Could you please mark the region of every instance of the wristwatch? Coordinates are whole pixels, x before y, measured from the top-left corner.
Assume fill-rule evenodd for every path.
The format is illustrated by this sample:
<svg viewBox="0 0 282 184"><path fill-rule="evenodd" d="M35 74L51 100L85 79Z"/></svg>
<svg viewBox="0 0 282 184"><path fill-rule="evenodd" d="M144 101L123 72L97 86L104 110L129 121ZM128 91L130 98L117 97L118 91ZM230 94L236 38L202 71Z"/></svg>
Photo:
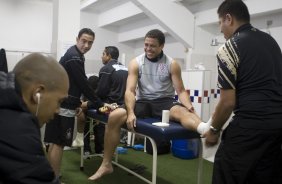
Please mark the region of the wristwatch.
<svg viewBox="0 0 282 184"><path fill-rule="evenodd" d="M211 125L210 124L210 129L212 133L216 134L220 133L221 129L218 129L214 127Z"/></svg>

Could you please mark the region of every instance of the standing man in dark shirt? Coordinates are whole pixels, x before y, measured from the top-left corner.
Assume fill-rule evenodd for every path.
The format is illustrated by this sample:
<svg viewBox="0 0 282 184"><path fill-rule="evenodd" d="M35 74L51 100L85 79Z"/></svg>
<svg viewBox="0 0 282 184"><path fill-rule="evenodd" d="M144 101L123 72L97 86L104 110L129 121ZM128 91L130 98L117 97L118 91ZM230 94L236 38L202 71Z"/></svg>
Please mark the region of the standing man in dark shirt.
<svg viewBox="0 0 282 184"><path fill-rule="evenodd" d="M89 85L85 73L84 63L85 61L84 54L88 52L91 48L95 38L95 34L91 29L87 28L82 28L79 32L78 36L76 40L76 45L70 47L60 61L60 64L64 67L68 74L70 85L68 94L68 98L62 103L59 114L46 126L45 138L45 142L51 143L48 152L48 157L49 161L55 172L56 176L59 176L61 161L63 154L63 150L64 146L72 146L74 123L76 113L76 109L81 106L81 101L80 99L82 94L90 101L95 108L103 107L104 103L95 95L95 93Z"/></svg>
<svg viewBox="0 0 282 184"><path fill-rule="evenodd" d="M222 135L222 139L215 157L212 184L278 184L282 183L281 178L281 165L282 123L282 59L281 50L276 42L270 35L255 28L250 23L250 17L248 9L242 0L225 0L218 8L219 23L221 31L227 40L225 44L219 48L217 56L218 60L218 85L220 89L220 98L212 118L210 129L205 135L206 139L206 144L210 146L215 145L218 141L221 129L233 111L234 115L228 126L224 131Z"/></svg>

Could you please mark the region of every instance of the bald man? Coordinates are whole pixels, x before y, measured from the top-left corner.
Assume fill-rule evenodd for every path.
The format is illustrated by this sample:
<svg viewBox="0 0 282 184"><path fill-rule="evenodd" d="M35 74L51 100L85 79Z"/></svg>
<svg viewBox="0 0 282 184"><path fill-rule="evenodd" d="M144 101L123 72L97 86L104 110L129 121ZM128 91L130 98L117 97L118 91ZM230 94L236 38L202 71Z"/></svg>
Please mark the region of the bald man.
<svg viewBox="0 0 282 184"><path fill-rule="evenodd" d="M43 151L40 135L40 127L54 117L54 113L58 113L61 102L66 98L68 94L69 82L67 74L63 67L57 61L51 57L47 57L37 53L34 53L27 56L17 63L13 71L9 73L0 72L0 149L0 183L14 183L29 184L33 183L40 184L60 184L59 180L56 177Z"/></svg>

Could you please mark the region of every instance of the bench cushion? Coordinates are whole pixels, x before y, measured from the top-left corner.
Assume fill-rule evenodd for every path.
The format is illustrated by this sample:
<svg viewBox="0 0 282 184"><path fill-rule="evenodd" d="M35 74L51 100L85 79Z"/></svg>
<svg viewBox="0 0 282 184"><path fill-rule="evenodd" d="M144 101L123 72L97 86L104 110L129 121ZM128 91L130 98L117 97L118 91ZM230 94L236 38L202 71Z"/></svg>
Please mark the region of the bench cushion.
<svg viewBox="0 0 282 184"><path fill-rule="evenodd" d="M157 122L161 121L160 120L155 118L143 118L145 119L138 118L136 124L136 126L135 131L144 135L146 135L152 138L156 141L162 140L183 139L187 139L200 138L200 134L196 132L189 130L185 129L183 126L176 122L170 121L170 125L167 127L160 127L152 125L152 123ZM87 116L91 117L92 118L106 123L108 118L108 116L106 115L100 114L95 111L97 110L89 109L87 112ZM125 126L122 128L126 128L126 124Z"/></svg>

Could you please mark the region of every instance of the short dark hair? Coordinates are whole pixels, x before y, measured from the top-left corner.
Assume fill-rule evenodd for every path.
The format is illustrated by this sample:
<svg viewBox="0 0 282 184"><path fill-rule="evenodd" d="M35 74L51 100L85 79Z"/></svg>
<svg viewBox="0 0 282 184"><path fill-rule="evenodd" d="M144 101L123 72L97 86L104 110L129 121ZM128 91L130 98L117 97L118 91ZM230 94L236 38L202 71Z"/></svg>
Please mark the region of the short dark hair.
<svg viewBox="0 0 282 184"><path fill-rule="evenodd" d="M105 48L105 52L106 54L111 56L112 59L118 60L119 55L119 51L117 47L113 46L108 46L106 47Z"/></svg>
<svg viewBox="0 0 282 184"><path fill-rule="evenodd" d="M99 77L94 75L93 75L88 78L88 82L91 88L95 91L97 89L99 81Z"/></svg>
<svg viewBox="0 0 282 184"><path fill-rule="evenodd" d="M95 37L95 33L89 28L82 28L79 32L78 37L79 39L82 35L83 34L87 34L92 36Z"/></svg>
<svg viewBox="0 0 282 184"><path fill-rule="evenodd" d="M222 2L222 3L219 7L217 11L219 17L223 17L227 14L231 14L230 15L235 17L238 21L248 22L249 24L250 20L250 15L247 7L245 3L241 0L226 0Z"/></svg>
<svg viewBox="0 0 282 184"><path fill-rule="evenodd" d="M152 29L154 30L150 30L145 36L145 40L147 38L152 38L157 39L160 45L163 45L165 42L165 37L163 32L157 29Z"/></svg>

